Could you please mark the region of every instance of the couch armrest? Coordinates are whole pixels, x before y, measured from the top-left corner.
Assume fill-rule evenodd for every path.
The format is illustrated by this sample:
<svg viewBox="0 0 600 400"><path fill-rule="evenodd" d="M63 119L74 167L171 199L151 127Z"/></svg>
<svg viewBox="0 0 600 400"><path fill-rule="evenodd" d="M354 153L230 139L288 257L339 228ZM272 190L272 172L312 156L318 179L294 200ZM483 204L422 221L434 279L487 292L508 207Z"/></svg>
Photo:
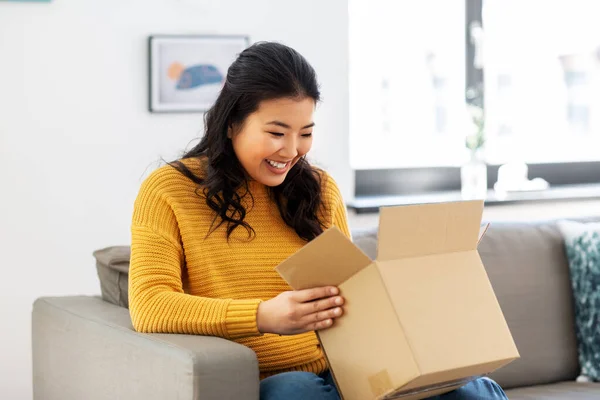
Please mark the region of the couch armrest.
<svg viewBox="0 0 600 400"><path fill-rule="evenodd" d="M33 370L34 399L55 400L143 399L148 400L179 399L183 400L228 399L259 400L259 375L257 357L251 349L231 341L214 337L168 334L143 334L133 331L128 310L103 301L99 298L84 296L67 297L47 297L36 300L33 306L32 322Z"/></svg>

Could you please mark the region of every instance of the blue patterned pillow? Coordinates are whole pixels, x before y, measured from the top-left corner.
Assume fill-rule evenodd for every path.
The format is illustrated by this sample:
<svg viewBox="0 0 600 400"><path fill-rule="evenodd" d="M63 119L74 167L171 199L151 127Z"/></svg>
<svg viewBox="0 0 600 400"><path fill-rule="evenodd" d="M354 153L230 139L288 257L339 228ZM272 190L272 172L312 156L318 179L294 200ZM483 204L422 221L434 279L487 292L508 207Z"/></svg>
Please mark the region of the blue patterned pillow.
<svg viewBox="0 0 600 400"><path fill-rule="evenodd" d="M577 336L581 369L581 374L595 381L600 381L600 223L581 223L570 221L560 221L558 225L564 238L566 252L569 263L574 299Z"/></svg>

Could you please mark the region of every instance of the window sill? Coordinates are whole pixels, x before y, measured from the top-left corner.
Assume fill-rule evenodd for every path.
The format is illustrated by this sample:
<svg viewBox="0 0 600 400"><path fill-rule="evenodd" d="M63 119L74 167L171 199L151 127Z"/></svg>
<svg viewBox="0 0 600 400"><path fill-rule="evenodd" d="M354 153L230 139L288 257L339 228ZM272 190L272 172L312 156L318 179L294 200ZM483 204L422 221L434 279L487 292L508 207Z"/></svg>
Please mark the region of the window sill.
<svg viewBox="0 0 600 400"><path fill-rule="evenodd" d="M489 190L485 202L485 206L490 206L542 202L549 202L590 199L600 199L600 184L580 184L576 185L565 185L555 186L542 191L514 192L510 192L504 196L500 195L493 190ZM367 213L377 213L380 207L391 206L416 204L458 201L464 200L461 195L460 191L446 191L423 194L411 195L404 195L358 196L352 201L348 202L348 208L358 214Z"/></svg>

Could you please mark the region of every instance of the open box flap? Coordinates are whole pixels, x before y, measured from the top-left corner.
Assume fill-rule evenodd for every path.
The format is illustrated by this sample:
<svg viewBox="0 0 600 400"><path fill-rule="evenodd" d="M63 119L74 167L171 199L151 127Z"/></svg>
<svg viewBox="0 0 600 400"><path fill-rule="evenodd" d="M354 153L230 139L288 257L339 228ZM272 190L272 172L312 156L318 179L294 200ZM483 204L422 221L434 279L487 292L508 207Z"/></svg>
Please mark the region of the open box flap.
<svg viewBox="0 0 600 400"><path fill-rule="evenodd" d="M442 203L435 203L381 208L378 239L378 260L385 261L403 258L459 251L476 250L478 241L484 202L479 200Z"/></svg>
<svg viewBox="0 0 600 400"><path fill-rule="evenodd" d="M356 246L336 227L332 227L310 242L275 268L276 270L293 289L298 290L331 285L336 287L359 271L372 263L371 259Z"/></svg>
<svg viewBox="0 0 600 400"><path fill-rule="evenodd" d="M480 242L487 232L488 229L490 225L490 223L487 223L482 225L481 224L477 244L479 245Z"/></svg>

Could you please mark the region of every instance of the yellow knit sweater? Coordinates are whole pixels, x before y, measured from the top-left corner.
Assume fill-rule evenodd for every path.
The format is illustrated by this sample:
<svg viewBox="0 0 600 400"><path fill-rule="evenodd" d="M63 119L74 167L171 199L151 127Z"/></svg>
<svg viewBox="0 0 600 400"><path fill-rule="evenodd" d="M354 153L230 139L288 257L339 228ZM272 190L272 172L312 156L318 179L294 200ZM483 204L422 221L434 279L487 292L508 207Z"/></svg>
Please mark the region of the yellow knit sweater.
<svg viewBox="0 0 600 400"><path fill-rule="evenodd" d="M280 217L277 206L270 200L266 187L255 181L250 182L250 190L254 199L254 206L248 195L244 199L247 212L246 220L257 234L249 241L246 229L237 227L227 242L225 224L208 236L215 214L196 193L197 185L169 165L156 169L142 184L134 206L129 291L130 311L134 328L140 332L180 333L217 336L229 339L247 346L257 353L262 378L283 371L304 371L320 373L328 368L314 331L289 337L262 333L257 330L256 316L259 303L291 289L274 269L282 261L306 244ZM332 178L323 172L324 221L327 227L335 225L349 236L345 208L338 188ZM196 173L200 172L200 163L196 160L185 160L186 165Z"/></svg>

